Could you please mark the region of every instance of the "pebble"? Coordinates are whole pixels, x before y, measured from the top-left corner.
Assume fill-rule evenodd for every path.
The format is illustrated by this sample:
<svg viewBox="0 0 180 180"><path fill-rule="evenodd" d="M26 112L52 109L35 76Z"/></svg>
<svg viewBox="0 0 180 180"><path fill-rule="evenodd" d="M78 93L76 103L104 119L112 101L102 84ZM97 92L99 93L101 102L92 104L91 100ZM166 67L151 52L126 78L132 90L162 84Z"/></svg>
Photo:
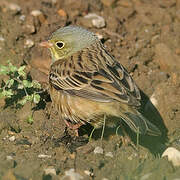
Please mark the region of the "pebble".
<svg viewBox="0 0 180 180"><path fill-rule="evenodd" d="M86 19L90 19L93 26L97 28L101 28L105 27L105 21L103 17L96 15L98 14L92 13L90 13L85 16L83 17Z"/></svg>
<svg viewBox="0 0 180 180"><path fill-rule="evenodd" d="M39 153L38 158L43 158L41 159L46 158L51 158L51 155L40 154Z"/></svg>
<svg viewBox="0 0 180 180"><path fill-rule="evenodd" d="M76 170L72 169L67 170L69 171L65 171L65 174L62 178L62 180L66 180L68 177L68 180L79 180L84 179L83 176L82 176L78 173L74 171Z"/></svg>
<svg viewBox="0 0 180 180"><path fill-rule="evenodd" d="M39 10L33 10L33 12L32 10L30 14L35 17L38 17L39 22L42 24L46 23L44 24L48 23L47 22L46 18L43 13Z"/></svg>
<svg viewBox="0 0 180 180"><path fill-rule="evenodd" d="M94 176L93 172L89 171L90 170L85 170L84 173L89 176L93 177Z"/></svg>
<svg viewBox="0 0 180 180"><path fill-rule="evenodd" d="M52 0L52 4L56 4L57 2L57 0Z"/></svg>
<svg viewBox="0 0 180 180"><path fill-rule="evenodd" d="M113 153L111 152L107 152L105 155L105 156L113 158Z"/></svg>
<svg viewBox="0 0 180 180"><path fill-rule="evenodd" d="M94 150L94 153L97 154L103 154L103 149L101 147L97 146Z"/></svg>
<svg viewBox="0 0 180 180"><path fill-rule="evenodd" d="M25 42L25 46L23 47L28 48L30 48L34 46L34 41L30 40L32 39L27 39Z"/></svg>
<svg viewBox="0 0 180 180"><path fill-rule="evenodd" d="M18 18L22 21L25 21L26 16L24 15L22 15Z"/></svg>
<svg viewBox="0 0 180 180"><path fill-rule="evenodd" d="M9 160L13 160L13 157L11 156L6 156L6 159Z"/></svg>
<svg viewBox="0 0 180 180"><path fill-rule="evenodd" d="M59 9L58 12L59 16L63 17L67 17L67 13L62 9Z"/></svg>
<svg viewBox="0 0 180 180"><path fill-rule="evenodd" d="M16 137L15 139L15 136L11 136L10 138L9 136L9 141L11 141L11 142L15 141Z"/></svg>
<svg viewBox="0 0 180 180"><path fill-rule="evenodd" d="M154 92L150 98L150 101L156 108L158 104L158 100L156 98L156 94Z"/></svg>
<svg viewBox="0 0 180 180"><path fill-rule="evenodd" d="M51 174L56 175L56 171L54 167L49 167L44 169L45 175Z"/></svg>
<svg viewBox="0 0 180 180"><path fill-rule="evenodd" d="M0 41L2 42L6 40L1 36L0 35Z"/></svg>
<svg viewBox="0 0 180 180"><path fill-rule="evenodd" d="M103 35L102 35L98 33L96 33L96 35L100 41L101 40L103 39Z"/></svg>
<svg viewBox="0 0 180 180"><path fill-rule="evenodd" d="M8 6L10 10L15 11L17 13L21 11L21 7L18 5L14 3L10 3Z"/></svg>
<svg viewBox="0 0 180 180"><path fill-rule="evenodd" d="M39 10L33 10L33 12L32 10L30 14L34 16L35 17L36 17L42 14L43 13Z"/></svg>
<svg viewBox="0 0 180 180"><path fill-rule="evenodd" d="M35 33L36 29L34 25L27 24L25 27L25 31L29 34L31 34Z"/></svg>
<svg viewBox="0 0 180 180"><path fill-rule="evenodd" d="M167 156L169 161L171 161L174 166L180 166L180 150L179 152L176 148L172 147L169 147L163 152L162 157L163 157Z"/></svg>

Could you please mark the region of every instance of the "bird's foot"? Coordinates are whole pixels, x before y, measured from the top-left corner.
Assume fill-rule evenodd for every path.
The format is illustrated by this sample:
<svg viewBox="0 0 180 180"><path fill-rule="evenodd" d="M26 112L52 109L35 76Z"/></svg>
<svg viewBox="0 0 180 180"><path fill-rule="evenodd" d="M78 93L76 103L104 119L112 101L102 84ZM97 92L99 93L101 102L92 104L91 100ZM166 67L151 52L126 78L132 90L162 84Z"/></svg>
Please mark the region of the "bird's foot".
<svg viewBox="0 0 180 180"><path fill-rule="evenodd" d="M73 130L74 130L75 134L75 136L77 136L78 138L79 134L78 131L79 127L83 125L82 123L74 124L73 124L67 120L64 120L65 123L67 127Z"/></svg>

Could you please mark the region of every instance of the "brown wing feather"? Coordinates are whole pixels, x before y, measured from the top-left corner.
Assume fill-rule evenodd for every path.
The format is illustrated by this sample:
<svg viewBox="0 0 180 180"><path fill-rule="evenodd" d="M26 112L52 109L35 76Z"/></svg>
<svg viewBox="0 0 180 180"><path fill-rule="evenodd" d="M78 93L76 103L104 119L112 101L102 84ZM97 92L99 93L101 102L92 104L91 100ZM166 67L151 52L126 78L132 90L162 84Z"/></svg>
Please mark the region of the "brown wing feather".
<svg viewBox="0 0 180 180"><path fill-rule="evenodd" d="M80 52L69 59L56 61L51 67L51 70L49 75L49 79L50 83L55 89L64 91L64 92L81 97L91 99L95 101L104 102L110 102L115 100L126 103L130 105L136 106L140 106L140 94L138 89L136 85L128 73L125 69L121 64L114 60L114 58L107 54L107 60L109 57L113 64L106 63L104 56L103 58L103 62L99 61L96 65L94 65L95 61L91 59L93 56L88 48L88 51ZM94 68L86 70L87 69L84 64L89 65ZM78 63L78 68L76 67Z"/></svg>

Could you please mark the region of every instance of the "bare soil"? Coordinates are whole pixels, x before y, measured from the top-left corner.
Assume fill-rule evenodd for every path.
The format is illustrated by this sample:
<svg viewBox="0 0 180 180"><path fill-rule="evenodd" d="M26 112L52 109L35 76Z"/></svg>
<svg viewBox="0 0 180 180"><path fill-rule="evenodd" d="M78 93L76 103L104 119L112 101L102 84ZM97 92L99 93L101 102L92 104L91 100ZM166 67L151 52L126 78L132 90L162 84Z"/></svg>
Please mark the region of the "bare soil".
<svg viewBox="0 0 180 180"><path fill-rule="evenodd" d="M172 166L171 162L164 158L161 158L161 154L167 146L173 146L180 150L180 30L180 0L151 0L147 1L143 0L43 0L31 0L27 1L21 0L0 0L0 64L5 65L9 59L16 66L26 63L32 77L42 83L45 88L47 84L47 76L50 59L48 51L40 48L38 44L49 37L51 33L60 27L71 24L79 25L88 29L103 37L102 41L108 50L115 57L124 65L131 74L141 90L143 99L142 106L142 111L146 117L160 128L162 132L162 137L140 137L138 145L135 149L132 145L123 145L121 138L121 127L118 131L118 135L116 135L117 127L106 127L103 140L101 140L101 130L96 130L90 142L86 141L91 130L89 126L81 127L80 132L83 138L75 138L72 133L68 130L69 135L65 133L65 123L57 117L56 112L49 119L46 112L51 102L47 97L46 107L38 110L34 112L34 120L33 124L27 123L27 116L32 112L30 104L26 104L22 109L15 109L11 107L4 108L5 103L4 99L0 99L0 179L7 180L51 180L62 179L66 171L72 168L85 179L102 180L166 180L180 179L180 168ZM90 21L83 17L89 13L94 13L104 18L106 24L105 27L99 28L94 27ZM136 135L125 127L132 141L136 144ZM98 146L103 147L104 154L95 154L94 149ZM34 16L32 14L32 10L40 10L42 14ZM46 173L47 168L56 170L54 173ZM31 40L35 44L28 47L27 40ZM12 8L13 2L21 8ZM107 152L111 152L111 156L107 156ZM86 175L88 171L91 175Z"/></svg>

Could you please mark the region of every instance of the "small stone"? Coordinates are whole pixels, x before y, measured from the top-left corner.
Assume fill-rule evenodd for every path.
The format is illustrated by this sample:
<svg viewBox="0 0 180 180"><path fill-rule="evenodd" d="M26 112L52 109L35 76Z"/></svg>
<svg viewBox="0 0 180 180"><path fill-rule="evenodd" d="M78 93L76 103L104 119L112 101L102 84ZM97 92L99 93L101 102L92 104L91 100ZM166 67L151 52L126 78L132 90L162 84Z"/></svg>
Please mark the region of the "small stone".
<svg viewBox="0 0 180 180"><path fill-rule="evenodd" d="M74 171L76 170L73 169L69 169L71 170L65 171L65 174L62 178L62 180L68 180L66 179L71 180L79 180L84 179L83 176L82 176L78 173Z"/></svg>
<svg viewBox="0 0 180 180"><path fill-rule="evenodd" d="M25 43L24 44L25 49L26 48L30 48L34 46L34 41L30 39L26 39Z"/></svg>
<svg viewBox="0 0 180 180"><path fill-rule="evenodd" d="M14 3L10 3L8 6L10 10L15 11L17 13L21 11L21 7L18 5Z"/></svg>
<svg viewBox="0 0 180 180"><path fill-rule="evenodd" d="M101 147L97 146L94 150L94 153L97 154L103 154L103 149Z"/></svg>
<svg viewBox="0 0 180 180"><path fill-rule="evenodd" d="M39 10L33 10L33 12L32 10L30 14L35 17L39 17L38 18L41 24L47 23L47 21L43 13Z"/></svg>
<svg viewBox="0 0 180 180"><path fill-rule="evenodd" d="M150 97L150 101L156 108L158 104L158 100L156 98L156 94L152 94L152 96Z"/></svg>
<svg viewBox="0 0 180 180"><path fill-rule="evenodd" d="M172 147L169 147L163 152L162 157L163 157L167 156L169 161L171 161L174 166L180 166L180 150L179 152L176 148Z"/></svg>
<svg viewBox="0 0 180 180"><path fill-rule="evenodd" d="M40 154L39 153L38 158L43 158L41 159L46 158L51 158L51 155Z"/></svg>
<svg viewBox="0 0 180 180"><path fill-rule="evenodd" d="M6 40L1 36L0 37L0 41L3 42Z"/></svg>
<svg viewBox="0 0 180 180"><path fill-rule="evenodd" d="M35 32L36 30L34 25L30 25L28 23L25 27L25 31L30 34L36 33Z"/></svg>
<svg viewBox="0 0 180 180"><path fill-rule="evenodd" d="M90 13L85 16L83 17L86 19L90 19L93 26L97 28L101 28L105 27L105 21L103 17L96 15L98 14L92 13Z"/></svg>
<svg viewBox="0 0 180 180"><path fill-rule="evenodd" d="M18 18L22 21L25 21L26 16L24 15L22 15Z"/></svg>
<svg viewBox="0 0 180 180"><path fill-rule="evenodd" d="M9 141L11 141L11 142L15 141L16 137L15 139L15 136L11 136L10 138L9 136Z"/></svg>
<svg viewBox="0 0 180 180"><path fill-rule="evenodd" d="M58 12L59 16L63 17L67 17L67 13L62 9L59 9Z"/></svg>
<svg viewBox="0 0 180 180"><path fill-rule="evenodd" d="M89 171L90 170L85 170L84 173L89 176L92 177L94 176L93 172Z"/></svg>
<svg viewBox="0 0 180 180"><path fill-rule="evenodd" d="M103 35L102 35L98 33L96 33L96 35L100 41L101 40L103 39Z"/></svg>
<svg viewBox="0 0 180 180"><path fill-rule="evenodd" d="M44 169L45 175L51 174L56 175L56 171L54 167L49 167Z"/></svg>
<svg viewBox="0 0 180 180"><path fill-rule="evenodd" d="M56 4L57 2L57 0L52 0L52 4Z"/></svg>
<svg viewBox="0 0 180 180"><path fill-rule="evenodd" d="M111 152L107 152L105 155L105 156L113 158L113 153Z"/></svg>
<svg viewBox="0 0 180 180"><path fill-rule="evenodd" d="M35 17L36 17L42 14L43 13L39 10L33 10L33 12L32 10L30 14L34 16Z"/></svg>
<svg viewBox="0 0 180 180"><path fill-rule="evenodd" d="M27 34L32 34L36 32L36 29L34 21L34 17L32 16L27 16L26 19L25 24L23 26L24 32Z"/></svg>
<svg viewBox="0 0 180 180"><path fill-rule="evenodd" d="M34 41L30 40L32 39L27 39L25 42L25 46L23 47L28 48L30 48L34 46Z"/></svg>
<svg viewBox="0 0 180 180"><path fill-rule="evenodd" d="M6 156L6 159L9 160L13 160L13 157L11 156Z"/></svg>

